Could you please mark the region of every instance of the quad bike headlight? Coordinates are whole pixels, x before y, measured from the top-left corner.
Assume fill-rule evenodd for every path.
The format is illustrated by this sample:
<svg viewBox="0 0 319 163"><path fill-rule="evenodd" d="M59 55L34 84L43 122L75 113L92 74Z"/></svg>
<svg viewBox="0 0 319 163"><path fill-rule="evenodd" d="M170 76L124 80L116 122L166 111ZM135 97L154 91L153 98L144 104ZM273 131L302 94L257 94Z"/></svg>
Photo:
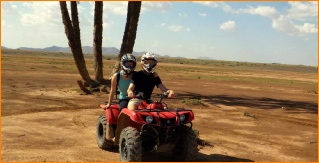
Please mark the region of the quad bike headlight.
<svg viewBox="0 0 319 163"><path fill-rule="evenodd" d="M183 114L181 115L180 116L180 120L182 123L185 119L185 115Z"/></svg>
<svg viewBox="0 0 319 163"><path fill-rule="evenodd" d="M153 117L151 116L146 116L145 121L148 123L152 123L153 119Z"/></svg>

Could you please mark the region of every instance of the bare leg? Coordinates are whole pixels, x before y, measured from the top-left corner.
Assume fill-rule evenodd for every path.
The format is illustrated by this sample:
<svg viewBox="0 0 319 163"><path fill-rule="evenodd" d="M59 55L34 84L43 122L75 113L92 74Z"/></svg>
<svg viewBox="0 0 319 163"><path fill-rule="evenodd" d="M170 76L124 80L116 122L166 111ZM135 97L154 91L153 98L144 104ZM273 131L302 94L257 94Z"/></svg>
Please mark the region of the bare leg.
<svg viewBox="0 0 319 163"><path fill-rule="evenodd" d="M137 105L134 103L137 103L133 100L130 100L128 104L128 108L129 110L133 110L137 109Z"/></svg>
<svg viewBox="0 0 319 163"><path fill-rule="evenodd" d="M136 110L139 105L141 104L142 100L138 99L131 99L128 104L128 109L131 110Z"/></svg>

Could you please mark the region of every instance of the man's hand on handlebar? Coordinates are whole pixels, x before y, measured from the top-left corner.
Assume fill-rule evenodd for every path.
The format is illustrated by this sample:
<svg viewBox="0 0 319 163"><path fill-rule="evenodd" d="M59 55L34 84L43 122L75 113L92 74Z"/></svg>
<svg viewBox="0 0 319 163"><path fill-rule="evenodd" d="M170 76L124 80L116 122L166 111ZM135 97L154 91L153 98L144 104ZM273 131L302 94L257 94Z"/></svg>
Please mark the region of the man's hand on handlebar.
<svg viewBox="0 0 319 163"><path fill-rule="evenodd" d="M173 90L169 90L167 91L168 95L167 97L170 98L174 98L175 96L174 91Z"/></svg>

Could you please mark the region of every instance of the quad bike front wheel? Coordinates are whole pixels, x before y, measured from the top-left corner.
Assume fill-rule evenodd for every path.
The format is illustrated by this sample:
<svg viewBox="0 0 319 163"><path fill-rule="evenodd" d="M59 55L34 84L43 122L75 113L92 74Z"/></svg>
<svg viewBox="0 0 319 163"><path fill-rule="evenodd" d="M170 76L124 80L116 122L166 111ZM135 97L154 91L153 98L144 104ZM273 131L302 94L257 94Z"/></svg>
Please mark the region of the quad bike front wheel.
<svg viewBox="0 0 319 163"><path fill-rule="evenodd" d="M100 148L106 150L111 148L114 147L114 142L111 140L106 139L107 120L105 116L106 115L102 115L98 118L97 123L97 127L96 131L97 137L97 143L99 147Z"/></svg>
<svg viewBox="0 0 319 163"><path fill-rule="evenodd" d="M122 130L120 135L119 146L120 160L124 162L140 162L142 159L142 145L140 135L138 131L135 128L131 127L127 127Z"/></svg>
<svg viewBox="0 0 319 163"><path fill-rule="evenodd" d="M198 152L197 144L197 140L196 136L194 132L190 127L186 126L182 126L180 134L179 139L175 145L175 146L173 149L173 153L175 157L176 161L194 161L197 150Z"/></svg>

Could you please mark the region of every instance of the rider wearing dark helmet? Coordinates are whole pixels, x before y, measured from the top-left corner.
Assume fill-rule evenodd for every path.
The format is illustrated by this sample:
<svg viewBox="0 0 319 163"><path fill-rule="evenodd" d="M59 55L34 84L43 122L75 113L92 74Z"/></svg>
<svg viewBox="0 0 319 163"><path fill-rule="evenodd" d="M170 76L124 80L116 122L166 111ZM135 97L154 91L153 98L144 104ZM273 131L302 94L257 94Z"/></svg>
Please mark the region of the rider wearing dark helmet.
<svg viewBox="0 0 319 163"><path fill-rule="evenodd" d="M133 75L136 65L136 59L134 55L130 54L124 54L121 58L121 68L120 72L115 73L112 77L111 82L111 87L110 94L108 99L108 103L105 107L109 107L111 104L117 89L116 87L118 87L120 93L119 96L119 102L120 106L119 110L124 109L122 108L127 107L128 102L130 99L127 94L127 90ZM119 79L116 78L119 77Z"/></svg>
<svg viewBox="0 0 319 163"><path fill-rule="evenodd" d="M166 92L169 91L169 96L168 94L169 99L174 97L174 91L167 89L162 82L160 78L155 71L155 69L157 65L157 61L154 54L149 52L142 55L141 59L141 63L143 70L136 72L132 78L131 83L127 91L128 97L132 98L134 97L134 93L132 92L143 92L143 99L131 99L128 105L128 109L132 110L137 108L141 101L151 99L151 95L155 86L156 86L161 89L162 92Z"/></svg>

